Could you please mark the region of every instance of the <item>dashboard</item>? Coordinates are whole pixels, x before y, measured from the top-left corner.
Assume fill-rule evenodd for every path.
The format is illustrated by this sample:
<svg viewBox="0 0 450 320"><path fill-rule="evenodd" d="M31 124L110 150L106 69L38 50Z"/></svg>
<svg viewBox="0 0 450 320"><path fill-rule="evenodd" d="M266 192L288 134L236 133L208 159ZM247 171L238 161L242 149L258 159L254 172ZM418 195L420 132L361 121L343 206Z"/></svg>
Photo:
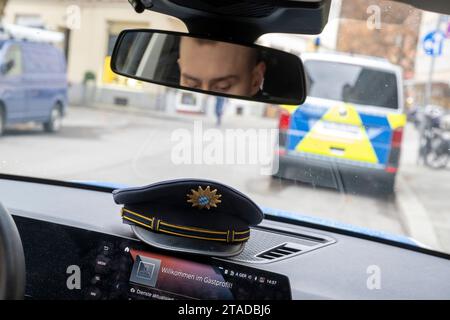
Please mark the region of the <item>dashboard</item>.
<svg viewBox="0 0 450 320"><path fill-rule="evenodd" d="M115 204L109 191L91 187L45 181L7 178L0 177L0 200L8 209L17 224L24 248L26 267L26 298L34 299L261 299L303 300L308 299L448 299L450 295L450 261L447 255L350 234L336 229L324 228L272 220L268 215L259 226L251 230L251 237L244 250L239 256L228 258L203 257L164 251L148 246L137 239L127 225L122 224L119 206ZM378 277L379 286L370 285L374 276Z"/></svg>
<svg viewBox="0 0 450 320"><path fill-rule="evenodd" d="M286 276L218 260L178 256L171 256L154 249L150 250L139 241L52 223L16 216L15 221L22 235L27 265L33 267L27 269L26 297L33 299L87 299L92 300L109 299L145 300L150 299L163 300L196 299L245 300L254 299L286 300L291 298L289 281ZM53 275L44 278L43 275Z"/></svg>

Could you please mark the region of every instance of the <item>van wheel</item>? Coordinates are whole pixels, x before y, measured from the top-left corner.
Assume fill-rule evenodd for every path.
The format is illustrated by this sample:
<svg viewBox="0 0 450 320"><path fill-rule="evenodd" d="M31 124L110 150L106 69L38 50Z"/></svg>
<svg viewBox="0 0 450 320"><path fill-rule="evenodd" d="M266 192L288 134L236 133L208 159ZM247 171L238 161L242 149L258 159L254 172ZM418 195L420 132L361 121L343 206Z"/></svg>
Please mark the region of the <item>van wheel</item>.
<svg viewBox="0 0 450 320"><path fill-rule="evenodd" d="M57 132L61 129L62 125L62 116L61 109L59 105L56 105L52 110L51 114L50 119L49 121L44 123L44 130L47 132Z"/></svg>

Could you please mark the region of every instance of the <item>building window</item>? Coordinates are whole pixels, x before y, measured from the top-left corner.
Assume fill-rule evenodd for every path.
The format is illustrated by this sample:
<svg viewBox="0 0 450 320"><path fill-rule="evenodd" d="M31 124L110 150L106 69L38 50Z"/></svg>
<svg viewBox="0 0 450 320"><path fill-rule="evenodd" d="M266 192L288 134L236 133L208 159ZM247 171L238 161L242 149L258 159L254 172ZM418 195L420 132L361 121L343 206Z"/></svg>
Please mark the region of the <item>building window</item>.
<svg viewBox="0 0 450 320"><path fill-rule="evenodd" d="M139 88L142 86L142 82L132 79L131 79L117 75L111 70L110 65L111 57L114 47L116 41L120 32L125 29L142 28L149 28L149 23L122 22L108 22L107 51L105 55L102 79L102 83L105 84L118 85L133 88Z"/></svg>
<svg viewBox="0 0 450 320"><path fill-rule="evenodd" d="M39 28L43 28L46 26L45 25L40 15L30 14L17 14L15 17L15 24L27 27Z"/></svg>

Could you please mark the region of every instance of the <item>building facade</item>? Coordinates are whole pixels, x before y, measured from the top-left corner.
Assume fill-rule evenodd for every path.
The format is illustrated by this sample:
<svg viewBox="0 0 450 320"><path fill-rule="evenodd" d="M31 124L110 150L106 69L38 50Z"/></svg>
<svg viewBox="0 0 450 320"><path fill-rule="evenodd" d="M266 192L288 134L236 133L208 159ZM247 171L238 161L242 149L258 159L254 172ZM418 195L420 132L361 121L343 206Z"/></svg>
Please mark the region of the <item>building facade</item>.
<svg viewBox="0 0 450 320"><path fill-rule="evenodd" d="M116 39L121 30L131 28L151 28L167 30L186 31L185 25L179 19L148 11L137 15L127 1L121 0L9 0L4 11L3 23L7 23L40 28L64 33L64 42L56 44L66 53L68 78L70 85L70 103L75 104L84 104L92 102L105 103L119 103L142 106L149 103L148 97L157 94L161 87L141 83L113 75L109 68L109 59Z"/></svg>

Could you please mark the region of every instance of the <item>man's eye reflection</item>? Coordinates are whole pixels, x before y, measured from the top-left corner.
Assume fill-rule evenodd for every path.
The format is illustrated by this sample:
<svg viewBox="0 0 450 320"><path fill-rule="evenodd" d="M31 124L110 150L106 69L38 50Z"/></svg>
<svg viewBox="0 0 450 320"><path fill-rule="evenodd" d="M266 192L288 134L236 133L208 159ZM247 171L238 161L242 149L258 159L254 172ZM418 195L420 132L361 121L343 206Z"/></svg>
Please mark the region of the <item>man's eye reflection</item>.
<svg viewBox="0 0 450 320"><path fill-rule="evenodd" d="M180 85L186 87L208 91L214 91L219 92L226 93L231 90L237 81L238 80L236 76L227 77L226 76L227 80L213 80L208 82L206 81L202 82L201 80L193 79L190 77L182 76L181 78Z"/></svg>
<svg viewBox="0 0 450 320"><path fill-rule="evenodd" d="M259 93L263 82L266 67L264 62L258 60L258 49L218 41L198 39L187 37L182 37L180 41L180 47L178 64L180 69L180 85L186 87L190 88L223 93L233 95L249 97L254 96Z"/></svg>

